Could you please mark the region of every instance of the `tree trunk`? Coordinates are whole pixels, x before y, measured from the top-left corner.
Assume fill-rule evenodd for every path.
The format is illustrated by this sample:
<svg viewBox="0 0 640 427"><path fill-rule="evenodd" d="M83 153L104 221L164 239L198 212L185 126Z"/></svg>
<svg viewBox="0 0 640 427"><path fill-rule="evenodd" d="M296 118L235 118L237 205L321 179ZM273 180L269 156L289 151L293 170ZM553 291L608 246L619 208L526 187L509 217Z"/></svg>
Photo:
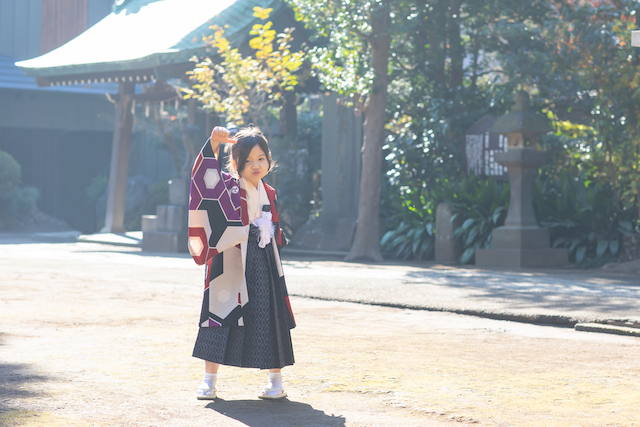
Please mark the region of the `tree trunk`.
<svg viewBox="0 0 640 427"><path fill-rule="evenodd" d="M429 22L426 26L425 30L427 34L428 42L428 68L436 83L439 87L442 93L446 90L448 82L446 78L446 73L445 66L446 62L447 28L447 8L442 4L438 4L433 7Z"/></svg>
<svg viewBox="0 0 640 427"><path fill-rule="evenodd" d="M388 77L387 73L389 52L391 40L389 33L390 10L388 1L383 1L381 6L372 12L371 25L371 65L374 72L374 78L370 93L365 106L365 116L362 155L362 165L357 224L354 242L345 260L366 259L379 262L383 260L380 250L379 225L379 217L381 184L382 150L385 135L384 130Z"/></svg>
<svg viewBox="0 0 640 427"><path fill-rule="evenodd" d="M297 120L296 97L295 92L287 91L283 97L284 103L280 106L279 115L279 128L280 134L285 136L288 140L295 141L297 138Z"/></svg>
<svg viewBox="0 0 640 427"><path fill-rule="evenodd" d="M451 63L450 88L454 89L462 86L463 80L463 55L464 55L461 38L460 15L461 0L451 0L448 19L448 29L449 35L448 39L449 43L449 48Z"/></svg>

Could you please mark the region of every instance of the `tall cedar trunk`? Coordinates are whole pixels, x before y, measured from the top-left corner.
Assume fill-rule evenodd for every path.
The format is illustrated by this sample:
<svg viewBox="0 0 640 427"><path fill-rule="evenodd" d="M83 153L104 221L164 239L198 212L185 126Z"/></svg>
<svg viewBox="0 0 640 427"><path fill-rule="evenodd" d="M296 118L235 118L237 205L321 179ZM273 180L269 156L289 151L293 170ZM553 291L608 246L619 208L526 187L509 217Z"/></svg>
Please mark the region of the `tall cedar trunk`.
<svg viewBox="0 0 640 427"><path fill-rule="evenodd" d="M449 35L448 39L449 43L449 50L451 61L450 88L454 89L462 86L463 80L463 50L461 38L460 19L460 14L461 0L450 0L450 6L448 20L448 29Z"/></svg>
<svg viewBox="0 0 640 427"><path fill-rule="evenodd" d="M364 124L364 138L362 152L362 165L357 226L353 244L345 260L366 259L378 261L383 260L380 250L379 227L379 216L381 184L382 150L384 138L384 131L388 76L388 61L391 39L389 33L389 1L383 1L380 7L372 12L371 25L371 65L374 72L374 77L370 94L365 105L366 118Z"/></svg>

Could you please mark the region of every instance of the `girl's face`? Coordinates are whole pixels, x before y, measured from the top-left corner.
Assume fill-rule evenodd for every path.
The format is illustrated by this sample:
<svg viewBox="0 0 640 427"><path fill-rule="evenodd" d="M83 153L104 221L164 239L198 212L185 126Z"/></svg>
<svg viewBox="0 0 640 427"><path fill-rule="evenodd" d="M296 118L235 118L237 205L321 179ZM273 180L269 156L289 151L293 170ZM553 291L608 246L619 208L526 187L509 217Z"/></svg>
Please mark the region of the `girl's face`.
<svg viewBox="0 0 640 427"><path fill-rule="evenodd" d="M266 155L259 145L255 145L250 152L243 169L239 173L241 177L252 184L257 187L260 180L266 176L269 170L269 163ZM238 169L241 167L238 164Z"/></svg>

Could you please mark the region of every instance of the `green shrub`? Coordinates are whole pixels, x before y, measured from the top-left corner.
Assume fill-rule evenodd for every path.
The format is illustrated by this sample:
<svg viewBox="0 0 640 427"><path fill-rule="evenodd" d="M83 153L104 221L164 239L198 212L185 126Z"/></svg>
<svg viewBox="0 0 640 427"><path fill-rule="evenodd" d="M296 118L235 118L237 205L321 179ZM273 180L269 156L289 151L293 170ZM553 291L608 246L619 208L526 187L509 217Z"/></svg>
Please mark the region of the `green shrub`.
<svg viewBox="0 0 640 427"><path fill-rule="evenodd" d="M6 221L20 218L33 214L36 208L36 203L40 195L38 189L26 186L24 187L20 186L21 178L21 167L10 154L0 151L0 220Z"/></svg>
<svg viewBox="0 0 640 427"><path fill-rule="evenodd" d="M496 181L491 177L478 177L471 175L460 183L448 197L453 204L454 218L459 217L462 225L454 231L454 236L462 239L463 252L459 261L463 264L474 262L476 249L491 248L492 244L492 230L504 224L508 208L510 187L508 183Z"/></svg>
<svg viewBox="0 0 640 427"><path fill-rule="evenodd" d="M452 202L455 217L460 218L462 225L455 230L454 235L463 241L463 253L459 261L464 264L474 261L475 249L491 247L491 230L503 224L507 212L509 189L508 183L497 183L490 177L477 177L472 175L459 182L442 180L437 187L428 191L423 188L405 188L400 191L386 191L387 196L383 201L382 211L383 223L383 236L381 240L381 248L386 255L402 259L413 259L424 260L433 259L435 254L435 214L438 204L443 201Z"/></svg>
<svg viewBox="0 0 640 427"><path fill-rule="evenodd" d="M172 178L166 177L159 180L152 185L150 191L150 200L145 212L145 214L155 214L157 205L165 205L169 204L169 182Z"/></svg>
<svg viewBox="0 0 640 427"><path fill-rule="evenodd" d="M543 174L538 177L534 191L534 206L541 226L551 229L552 247L564 247L569 249L570 259L581 267L596 267L618 259L624 234L638 233L638 211L636 207L624 208L617 207L612 186L586 180L584 173L577 177L566 172L554 177Z"/></svg>
<svg viewBox="0 0 640 427"><path fill-rule="evenodd" d="M103 173L100 173L94 177L89 185L86 189L86 194L91 206L94 207L97 201L103 194L108 185L108 179L107 175Z"/></svg>
<svg viewBox="0 0 640 427"><path fill-rule="evenodd" d="M386 255L401 259L413 259L424 260L433 258L435 249L435 209L437 205L432 194L416 191L407 191L403 193L390 192L383 202L382 210L383 222L383 235L380 243L381 249Z"/></svg>
<svg viewBox="0 0 640 427"><path fill-rule="evenodd" d="M15 189L15 193L16 213L19 215L29 215L35 213L37 200L38 200L40 196L40 192L36 187L26 186Z"/></svg>
<svg viewBox="0 0 640 427"><path fill-rule="evenodd" d="M15 188L20 184L21 174L21 168L20 166L11 155L3 151L0 151L0 199L5 199L12 196Z"/></svg>

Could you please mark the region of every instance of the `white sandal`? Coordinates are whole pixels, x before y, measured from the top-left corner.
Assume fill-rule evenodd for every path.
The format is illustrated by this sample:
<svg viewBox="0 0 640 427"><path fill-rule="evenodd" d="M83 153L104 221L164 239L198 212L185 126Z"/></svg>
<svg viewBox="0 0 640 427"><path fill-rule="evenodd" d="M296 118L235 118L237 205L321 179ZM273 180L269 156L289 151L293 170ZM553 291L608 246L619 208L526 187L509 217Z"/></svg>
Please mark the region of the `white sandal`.
<svg viewBox="0 0 640 427"><path fill-rule="evenodd" d="M279 387L265 387L262 392L262 394L258 396L259 398L264 399L280 399L286 397L287 395L283 388ZM279 392L276 394L268 394L272 392Z"/></svg>
<svg viewBox="0 0 640 427"><path fill-rule="evenodd" d="M213 400L217 398L217 390L214 388L210 388L205 385L207 384L202 384L201 386L197 388L196 392L196 396L198 400Z"/></svg>

